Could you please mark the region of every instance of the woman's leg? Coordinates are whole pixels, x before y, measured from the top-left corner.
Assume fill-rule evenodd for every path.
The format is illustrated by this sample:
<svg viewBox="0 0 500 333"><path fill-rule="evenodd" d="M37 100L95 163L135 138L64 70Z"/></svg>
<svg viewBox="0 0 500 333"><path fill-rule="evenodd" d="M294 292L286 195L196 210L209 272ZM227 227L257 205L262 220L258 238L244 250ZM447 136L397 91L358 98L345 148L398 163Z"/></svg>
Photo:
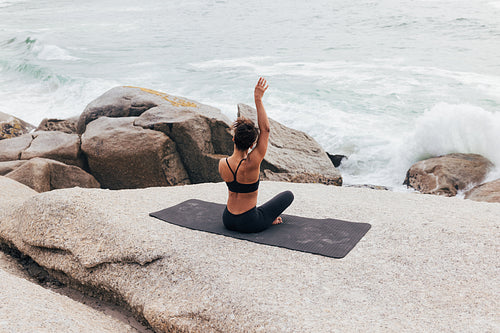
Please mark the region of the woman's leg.
<svg viewBox="0 0 500 333"><path fill-rule="evenodd" d="M286 191L277 195L273 198L264 204L257 208L261 216L263 224L269 227L273 222L284 210L290 206L294 199L294 194L290 191Z"/></svg>

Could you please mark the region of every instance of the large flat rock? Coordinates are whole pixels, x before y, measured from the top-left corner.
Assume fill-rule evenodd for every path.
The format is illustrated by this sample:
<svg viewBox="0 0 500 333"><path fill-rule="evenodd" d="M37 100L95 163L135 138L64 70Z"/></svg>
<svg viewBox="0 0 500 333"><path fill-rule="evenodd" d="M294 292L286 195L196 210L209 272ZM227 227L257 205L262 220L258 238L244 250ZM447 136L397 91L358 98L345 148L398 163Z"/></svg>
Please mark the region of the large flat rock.
<svg viewBox="0 0 500 333"><path fill-rule="evenodd" d="M137 332L134 328L65 296L58 294L10 273L0 267L0 281L2 281L2 288L0 288L0 332L107 332L111 333L122 332Z"/></svg>
<svg viewBox="0 0 500 333"><path fill-rule="evenodd" d="M0 238L11 243L58 276L92 293L112 297L121 304L126 305L149 322L156 331L215 332L306 332L363 331L494 331L499 329L499 243L498 220L500 204L418 194L307 184L261 182L260 203L288 188L295 193L295 201L285 213L319 218L329 217L372 224L371 230L345 258L340 260L258 244L183 228L149 217L149 213L193 198L223 203L228 192L223 183L119 191L74 188L41 193L0 212Z"/></svg>

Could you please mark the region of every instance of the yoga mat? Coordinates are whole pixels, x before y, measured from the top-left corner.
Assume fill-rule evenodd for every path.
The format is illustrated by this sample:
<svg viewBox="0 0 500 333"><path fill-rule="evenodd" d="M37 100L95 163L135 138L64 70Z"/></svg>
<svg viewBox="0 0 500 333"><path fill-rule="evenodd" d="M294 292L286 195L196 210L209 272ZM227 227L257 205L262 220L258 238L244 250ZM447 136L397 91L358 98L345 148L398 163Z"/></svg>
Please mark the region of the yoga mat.
<svg viewBox="0 0 500 333"><path fill-rule="evenodd" d="M227 230L222 223L222 216L225 205L203 201L195 199L191 199L174 206L149 214L151 216L176 225L188 228L222 235L268 245L274 246L336 258L343 258L354 247L370 228L371 224L350 222L332 219L315 219L290 215L282 214L283 224L275 225L261 232L248 234Z"/></svg>

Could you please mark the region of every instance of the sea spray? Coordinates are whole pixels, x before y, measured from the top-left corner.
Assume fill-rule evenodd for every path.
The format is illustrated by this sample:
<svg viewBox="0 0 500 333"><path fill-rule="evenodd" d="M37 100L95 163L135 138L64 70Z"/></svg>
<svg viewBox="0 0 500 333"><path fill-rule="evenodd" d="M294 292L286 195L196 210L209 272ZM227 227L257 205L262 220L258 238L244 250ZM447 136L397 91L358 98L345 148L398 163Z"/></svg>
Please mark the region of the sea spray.
<svg viewBox="0 0 500 333"><path fill-rule="evenodd" d="M489 177L499 177L500 163L500 112L487 111L477 106L461 104L456 105L441 103L436 105L417 119L414 132L407 139L401 155L406 157L405 162L414 162L429 157L442 155L450 153L472 153L479 154L489 159L496 166Z"/></svg>

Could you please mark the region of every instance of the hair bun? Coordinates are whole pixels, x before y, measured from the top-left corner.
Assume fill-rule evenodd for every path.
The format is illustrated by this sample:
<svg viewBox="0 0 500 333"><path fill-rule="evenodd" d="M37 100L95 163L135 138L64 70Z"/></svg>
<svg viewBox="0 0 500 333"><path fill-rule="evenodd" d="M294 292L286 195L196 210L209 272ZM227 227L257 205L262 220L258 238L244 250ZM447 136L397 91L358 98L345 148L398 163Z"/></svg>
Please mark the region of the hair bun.
<svg viewBox="0 0 500 333"><path fill-rule="evenodd" d="M258 130L255 125L254 122L249 119L243 117L239 117L233 124L234 134L234 141L237 148L241 150L247 150L253 145L256 140L258 136Z"/></svg>

